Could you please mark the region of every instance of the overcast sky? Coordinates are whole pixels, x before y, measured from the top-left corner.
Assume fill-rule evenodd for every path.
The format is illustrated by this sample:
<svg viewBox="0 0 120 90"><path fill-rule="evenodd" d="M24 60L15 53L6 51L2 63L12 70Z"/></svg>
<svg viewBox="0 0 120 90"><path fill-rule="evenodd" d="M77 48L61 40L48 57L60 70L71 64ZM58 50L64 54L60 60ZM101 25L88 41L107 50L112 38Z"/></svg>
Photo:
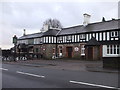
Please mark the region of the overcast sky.
<svg viewBox="0 0 120 90"><path fill-rule="evenodd" d="M108 1L109 0L99 1L98 3L98 0L90 2L88 2L85 0L86 2L81 2L80 0L66 1L63 2L55 0L53 1L40 2L36 1L29 2L24 0L24 2L17 2L11 1L13 2L3 1L5 2L0 2L0 33L0 47L3 49L7 48L11 48L13 46L12 42L12 38L14 35L18 35L16 36L19 37L23 35L23 29L25 28L27 34L39 32L42 27L44 21L49 18L55 18L59 20L63 26L63 27L67 27L76 25L80 25L83 24L83 14L86 13L90 14L91 16L90 23L99 22L103 19L101 18L105 16L106 20L110 20L113 18L118 19L118 0Z"/></svg>

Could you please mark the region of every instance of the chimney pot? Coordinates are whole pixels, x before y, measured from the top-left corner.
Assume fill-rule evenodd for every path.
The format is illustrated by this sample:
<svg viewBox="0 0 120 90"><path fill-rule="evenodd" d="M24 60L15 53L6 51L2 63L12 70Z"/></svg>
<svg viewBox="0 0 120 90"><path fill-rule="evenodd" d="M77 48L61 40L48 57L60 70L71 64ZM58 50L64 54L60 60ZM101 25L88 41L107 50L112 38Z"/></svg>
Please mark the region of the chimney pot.
<svg viewBox="0 0 120 90"><path fill-rule="evenodd" d="M22 29L24 30L23 36L27 35L26 34L26 29Z"/></svg>

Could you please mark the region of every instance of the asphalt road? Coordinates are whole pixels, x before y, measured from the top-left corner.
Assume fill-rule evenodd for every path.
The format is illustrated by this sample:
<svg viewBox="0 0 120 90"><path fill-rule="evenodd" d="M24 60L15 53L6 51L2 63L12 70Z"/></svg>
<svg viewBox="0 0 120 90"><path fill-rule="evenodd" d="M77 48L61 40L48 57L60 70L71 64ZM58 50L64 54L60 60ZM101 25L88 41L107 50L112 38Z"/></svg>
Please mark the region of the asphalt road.
<svg viewBox="0 0 120 90"><path fill-rule="evenodd" d="M111 88L115 89L118 88L118 74L116 73L109 73L95 72L79 71L61 70L50 68L36 67L32 67L17 65L3 64L1 69L0 72L1 74L2 72L2 88Z"/></svg>

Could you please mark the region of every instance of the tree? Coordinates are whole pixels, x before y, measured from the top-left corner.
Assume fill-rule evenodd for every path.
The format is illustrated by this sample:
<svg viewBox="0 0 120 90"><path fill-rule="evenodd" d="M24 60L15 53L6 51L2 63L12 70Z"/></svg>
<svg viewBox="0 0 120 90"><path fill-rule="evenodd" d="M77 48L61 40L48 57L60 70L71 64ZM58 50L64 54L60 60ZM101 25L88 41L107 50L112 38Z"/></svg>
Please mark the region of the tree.
<svg viewBox="0 0 120 90"><path fill-rule="evenodd" d="M43 27L46 25L48 25L48 27L56 28L61 29L62 27L62 26L59 20L55 19L50 19L52 18L48 19L44 22L43 23ZM43 29L43 28L42 27L42 29Z"/></svg>

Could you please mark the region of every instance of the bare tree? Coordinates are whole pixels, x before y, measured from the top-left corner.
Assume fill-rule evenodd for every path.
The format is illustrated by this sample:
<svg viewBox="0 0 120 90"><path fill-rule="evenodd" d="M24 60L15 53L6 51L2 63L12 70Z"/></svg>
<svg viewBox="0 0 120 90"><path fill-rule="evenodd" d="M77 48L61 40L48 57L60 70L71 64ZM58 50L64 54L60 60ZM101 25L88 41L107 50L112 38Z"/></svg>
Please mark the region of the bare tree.
<svg viewBox="0 0 120 90"><path fill-rule="evenodd" d="M61 29L62 27L62 26L59 20L55 19L50 19L52 18L48 19L43 23L43 28L44 26L44 25L48 25L48 27L56 28Z"/></svg>

